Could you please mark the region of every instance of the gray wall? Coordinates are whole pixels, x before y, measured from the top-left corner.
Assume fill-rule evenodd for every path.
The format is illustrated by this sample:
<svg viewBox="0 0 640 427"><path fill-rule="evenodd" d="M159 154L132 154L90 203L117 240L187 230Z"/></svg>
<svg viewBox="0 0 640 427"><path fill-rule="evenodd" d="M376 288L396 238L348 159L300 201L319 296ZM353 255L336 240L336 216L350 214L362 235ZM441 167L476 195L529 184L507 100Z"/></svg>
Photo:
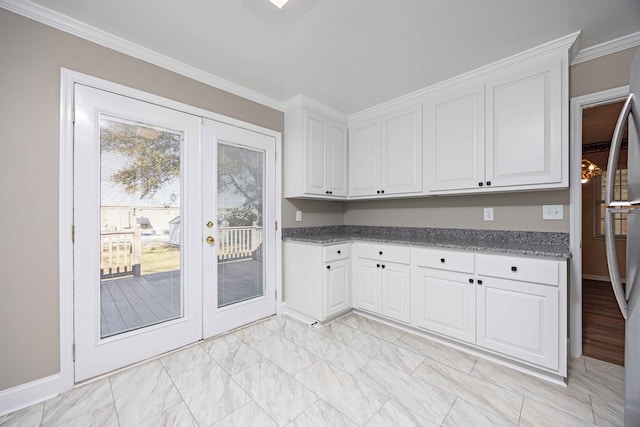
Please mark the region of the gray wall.
<svg viewBox="0 0 640 427"><path fill-rule="evenodd" d="M155 94L282 132L284 127L283 113L184 77L0 9L0 56L2 63L0 70L0 127L2 134L0 161L0 198L2 205L2 243L0 247L0 372L0 390L21 384L59 372L58 167L60 100L60 68L64 67Z"/></svg>

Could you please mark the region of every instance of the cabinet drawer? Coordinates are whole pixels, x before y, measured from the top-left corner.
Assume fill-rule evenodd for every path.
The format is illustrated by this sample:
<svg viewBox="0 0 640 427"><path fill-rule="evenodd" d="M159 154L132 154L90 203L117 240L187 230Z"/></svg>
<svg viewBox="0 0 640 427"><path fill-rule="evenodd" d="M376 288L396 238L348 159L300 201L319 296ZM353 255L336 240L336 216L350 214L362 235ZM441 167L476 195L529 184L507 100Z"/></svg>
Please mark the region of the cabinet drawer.
<svg viewBox="0 0 640 427"><path fill-rule="evenodd" d="M381 260L403 264L409 264L411 259L410 251L410 247L393 246L378 244L367 244L361 243L357 245L356 253L358 257L377 260Z"/></svg>
<svg viewBox="0 0 640 427"><path fill-rule="evenodd" d="M507 279L558 286L559 278L559 264L557 261L519 257L513 257L493 255L477 255L477 274L479 275L503 278Z"/></svg>
<svg viewBox="0 0 640 427"><path fill-rule="evenodd" d="M437 269L467 273L473 274L474 270L474 253L456 252L437 249L412 249L412 260L413 264L419 267L423 267Z"/></svg>
<svg viewBox="0 0 640 427"><path fill-rule="evenodd" d="M326 246L323 249L323 258L325 262L330 262L336 260L348 258L350 257L350 246L350 243Z"/></svg>

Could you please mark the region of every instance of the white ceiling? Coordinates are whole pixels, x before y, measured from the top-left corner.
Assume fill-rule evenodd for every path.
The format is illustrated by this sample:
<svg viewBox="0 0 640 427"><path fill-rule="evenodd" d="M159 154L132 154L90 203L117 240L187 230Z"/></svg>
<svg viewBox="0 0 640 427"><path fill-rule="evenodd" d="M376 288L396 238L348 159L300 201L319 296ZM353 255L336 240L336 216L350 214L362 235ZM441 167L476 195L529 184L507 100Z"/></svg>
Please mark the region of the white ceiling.
<svg viewBox="0 0 640 427"><path fill-rule="evenodd" d="M580 48L586 48L640 31L640 0L292 0L280 11L267 0L121 0L99 1L75 0L33 0L44 6L192 66L280 101L285 101L301 93L346 113L350 114L427 86L581 29Z"/></svg>

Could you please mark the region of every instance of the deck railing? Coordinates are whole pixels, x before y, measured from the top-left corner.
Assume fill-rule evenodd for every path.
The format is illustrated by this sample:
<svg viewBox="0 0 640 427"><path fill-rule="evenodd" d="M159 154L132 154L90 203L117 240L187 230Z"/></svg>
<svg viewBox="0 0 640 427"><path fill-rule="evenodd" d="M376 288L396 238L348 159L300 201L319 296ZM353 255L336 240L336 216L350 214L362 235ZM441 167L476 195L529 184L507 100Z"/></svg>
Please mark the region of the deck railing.
<svg viewBox="0 0 640 427"><path fill-rule="evenodd" d="M140 229L121 231L101 232L101 279L113 278L130 275L139 276L141 271L141 240ZM247 259L262 259L262 227L254 226L246 227L224 227L218 228L217 248L219 262Z"/></svg>
<svg viewBox="0 0 640 427"><path fill-rule="evenodd" d="M101 279L130 275L140 276L140 270L141 246L140 229L110 232L101 232Z"/></svg>
<svg viewBox="0 0 640 427"><path fill-rule="evenodd" d="M262 259L262 227L253 226L247 227L222 227L218 229L218 261L226 261L240 259L252 258Z"/></svg>

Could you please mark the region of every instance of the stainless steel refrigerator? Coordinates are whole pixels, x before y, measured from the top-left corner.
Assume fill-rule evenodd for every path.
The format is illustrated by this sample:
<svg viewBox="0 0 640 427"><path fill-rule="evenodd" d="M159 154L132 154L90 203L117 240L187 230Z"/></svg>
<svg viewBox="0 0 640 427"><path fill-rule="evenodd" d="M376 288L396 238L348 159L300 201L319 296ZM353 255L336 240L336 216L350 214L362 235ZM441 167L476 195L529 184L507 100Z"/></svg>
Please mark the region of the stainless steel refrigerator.
<svg viewBox="0 0 640 427"><path fill-rule="evenodd" d="M625 319L625 389L624 426L640 426L640 48L632 60L630 79L630 93L624 105L616 126L612 141L607 170L606 193L605 239L608 265L613 288L618 304ZM625 129L628 122L628 162L627 166L628 182L628 200L624 202L614 201L614 187L619 154ZM627 213L626 289L622 287L618 266L615 242L614 217L615 213Z"/></svg>

